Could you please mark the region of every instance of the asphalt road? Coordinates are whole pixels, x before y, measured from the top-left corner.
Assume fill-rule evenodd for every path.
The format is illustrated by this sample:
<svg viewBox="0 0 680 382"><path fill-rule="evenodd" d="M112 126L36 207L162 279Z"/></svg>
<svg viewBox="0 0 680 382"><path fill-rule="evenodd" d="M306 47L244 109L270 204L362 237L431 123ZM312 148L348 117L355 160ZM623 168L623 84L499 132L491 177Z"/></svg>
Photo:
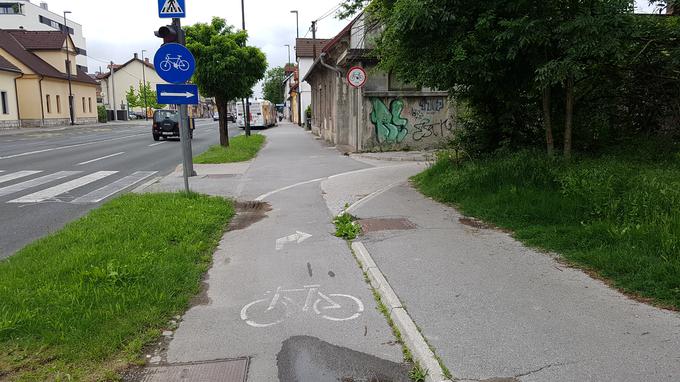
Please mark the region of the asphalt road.
<svg viewBox="0 0 680 382"><path fill-rule="evenodd" d="M77 127L59 131L46 131L0 135L0 259L8 257L27 244L60 228L118 194L129 190L153 178L166 175L174 170L182 161L181 143L177 140L154 142L150 130L150 122L141 121L124 125L107 125L100 127ZM219 142L217 123L210 120L197 120L192 145L194 155ZM241 133L240 129L230 127L230 137Z"/></svg>

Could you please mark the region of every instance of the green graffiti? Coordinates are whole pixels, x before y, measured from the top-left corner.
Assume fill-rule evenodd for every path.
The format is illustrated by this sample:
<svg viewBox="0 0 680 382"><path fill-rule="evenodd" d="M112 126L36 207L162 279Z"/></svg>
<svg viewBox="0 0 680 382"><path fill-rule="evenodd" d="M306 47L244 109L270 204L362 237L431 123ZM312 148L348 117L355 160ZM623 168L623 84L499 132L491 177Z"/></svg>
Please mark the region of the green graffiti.
<svg viewBox="0 0 680 382"><path fill-rule="evenodd" d="M371 113L371 122L375 125L377 138L380 144L400 143L404 140L408 133L408 120L400 116L404 108L404 104L403 100L398 99L392 100L389 110L383 101L377 98L372 99L373 110Z"/></svg>

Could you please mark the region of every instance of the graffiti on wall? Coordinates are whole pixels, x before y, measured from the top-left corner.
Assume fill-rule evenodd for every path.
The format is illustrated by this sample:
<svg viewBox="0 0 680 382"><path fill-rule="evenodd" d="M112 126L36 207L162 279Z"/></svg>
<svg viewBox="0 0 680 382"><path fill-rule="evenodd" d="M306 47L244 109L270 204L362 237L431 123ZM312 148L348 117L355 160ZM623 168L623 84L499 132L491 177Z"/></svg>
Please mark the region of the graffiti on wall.
<svg viewBox="0 0 680 382"><path fill-rule="evenodd" d="M446 101L445 97L415 98L393 99L389 104L378 98L371 98L372 107L371 120L375 128L378 144L397 144L405 142L409 137L412 142L419 142L429 139L446 138L455 127L449 117ZM404 110L408 110L403 117Z"/></svg>
<svg viewBox="0 0 680 382"><path fill-rule="evenodd" d="M401 143L409 132L408 127L408 119L402 118L401 114L404 108L404 104L403 100L397 99L393 100L390 104L390 108L387 107L383 101L377 98L372 99L373 110L371 114L371 120L376 128L376 136L380 144Z"/></svg>

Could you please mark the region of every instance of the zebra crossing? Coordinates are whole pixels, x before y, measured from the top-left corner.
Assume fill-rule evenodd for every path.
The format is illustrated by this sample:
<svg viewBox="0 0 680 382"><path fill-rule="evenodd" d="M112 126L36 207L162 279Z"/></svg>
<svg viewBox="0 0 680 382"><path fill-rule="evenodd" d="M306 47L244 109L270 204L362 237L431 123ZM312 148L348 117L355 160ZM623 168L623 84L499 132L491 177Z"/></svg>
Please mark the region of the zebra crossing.
<svg viewBox="0 0 680 382"><path fill-rule="evenodd" d="M50 173L40 170L26 170L10 172L0 169L0 199L14 198L3 202L10 204L32 204L46 202L59 202L75 204L90 204L100 202L145 180L159 172L156 171L137 171L130 174L123 174L119 171L99 171L88 173L81 171L58 171ZM82 192L83 187L99 184L101 186L89 192Z"/></svg>

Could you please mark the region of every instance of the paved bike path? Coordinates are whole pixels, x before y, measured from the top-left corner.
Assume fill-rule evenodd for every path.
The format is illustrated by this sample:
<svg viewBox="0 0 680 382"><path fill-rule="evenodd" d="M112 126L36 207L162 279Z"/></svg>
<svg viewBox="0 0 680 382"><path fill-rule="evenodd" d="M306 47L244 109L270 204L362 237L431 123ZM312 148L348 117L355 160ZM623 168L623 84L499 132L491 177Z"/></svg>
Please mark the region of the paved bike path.
<svg viewBox="0 0 680 382"><path fill-rule="evenodd" d="M372 294L344 241L332 236L334 228L318 183L311 183L272 195L266 200L272 208L263 220L225 234L214 257L214 264L207 277L208 291L201 304L190 309L185 315L169 346L166 361L171 363L212 360L247 356L251 357L248 381L307 380L318 382L339 380L343 377L353 377L357 380L380 374L398 373L396 365L381 360L401 362L402 355L384 319L376 309ZM240 200L252 200L263 193L294 183L342 172L369 167L345 157L326 147L299 128L286 125L264 132L268 137L267 145L250 167L239 186ZM344 375L336 366L340 363L342 347L377 357L359 357L363 375ZM299 344L295 365L307 363L314 366L291 371L291 363L283 363L280 371L277 363L290 358L290 354L277 358L285 343L292 343ZM339 348L326 353L296 336L307 336L317 338ZM279 298L273 305L275 291L280 288ZM388 380L407 380L395 375ZM288 238L281 241L277 251L276 241L281 238ZM297 236L299 231L313 236Z"/></svg>

